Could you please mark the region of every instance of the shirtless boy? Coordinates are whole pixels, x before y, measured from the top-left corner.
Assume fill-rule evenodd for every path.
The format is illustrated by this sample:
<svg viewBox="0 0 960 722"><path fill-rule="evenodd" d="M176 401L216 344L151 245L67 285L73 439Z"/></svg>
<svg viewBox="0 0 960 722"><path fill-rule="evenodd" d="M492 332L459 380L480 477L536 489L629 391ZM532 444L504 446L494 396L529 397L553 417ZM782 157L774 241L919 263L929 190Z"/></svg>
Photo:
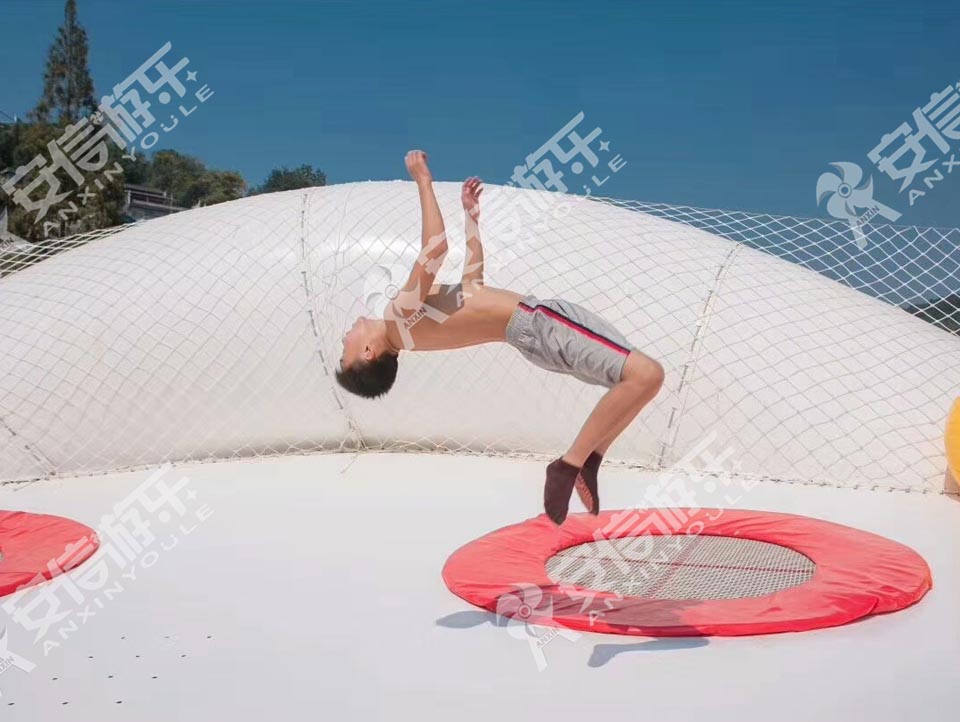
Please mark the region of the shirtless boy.
<svg viewBox="0 0 960 722"><path fill-rule="evenodd" d="M565 453L547 466L544 493L545 512L558 526L565 520L574 487L587 510L599 514L598 470L607 449L658 392L664 379L661 364L630 346L627 340L607 322L580 306L560 299L543 300L483 284L483 253L479 231L481 181L473 177L464 182L462 192L466 229L466 259L459 294L433 283L448 251L444 222L432 186L433 181L425 152L416 150L406 154L405 163L410 176L417 183L422 215L422 249L409 277L397 297L388 306L382 319L359 317L343 338L343 351L336 379L347 391L372 399L388 392L396 379L399 352L453 349L491 342L504 342L516 348L528 361L546 370L571 375L584 382L608 388Z"/></svg>

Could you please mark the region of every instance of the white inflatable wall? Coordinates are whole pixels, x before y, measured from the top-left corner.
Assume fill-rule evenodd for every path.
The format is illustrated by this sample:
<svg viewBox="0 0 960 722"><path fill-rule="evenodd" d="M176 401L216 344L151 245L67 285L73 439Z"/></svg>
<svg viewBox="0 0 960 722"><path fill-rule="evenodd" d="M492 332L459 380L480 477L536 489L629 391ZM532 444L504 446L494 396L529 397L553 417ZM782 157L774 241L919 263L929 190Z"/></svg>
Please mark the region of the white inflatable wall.
<svg viewBox="0 0 960 722"><path fill-rule="evenodd" d="M403 353L397 385L386 398L370 402L347 395L333 383L342 333L357 314L381 309L390 284L403 279L419 248L419 210L415 188L409 183L375 181L259 196L153 220L67 252L0 280L0 479L18 479L119 469L182 460L339 448L436 448L498 452L557 453L568 443L602 390L528 366L512 348L497 344L451 352ZM639 348L662 361L669 375L661 395L610 452L616 457L651 466L675 464L705 441L713 454L730 453L726 467L777 478L924 490L938 489L945 471L942 436L947 411L960 390L960 339L877 300L782 260L687 226L612 205L502 187L488 187L481 226L487 252L487 283L584 304L613 322ZM458 184L436 184L454 251L440 276L445 282L459 279L463 237Z"/></svg>

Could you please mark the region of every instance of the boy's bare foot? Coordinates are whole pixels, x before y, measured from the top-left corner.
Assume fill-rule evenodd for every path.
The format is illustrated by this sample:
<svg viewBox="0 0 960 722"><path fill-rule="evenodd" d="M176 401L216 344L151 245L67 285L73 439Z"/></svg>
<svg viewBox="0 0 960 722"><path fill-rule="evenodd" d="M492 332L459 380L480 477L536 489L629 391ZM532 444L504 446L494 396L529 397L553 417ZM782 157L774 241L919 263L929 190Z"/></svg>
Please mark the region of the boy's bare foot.
<svg viewBox="0 0 960 722"><path fill-rule="evenodd" d="M547 515L555 524L561 525L567 516L569 503L580 469L566 462L561 457L547 465L544 493L544 508Z"/></svg>
<svg viewBox="0 0 960 722"><path fill-rule="evenodd" d="M593 451L585 462L576 480L575 485L579 498L586 509L593 515L598 515L599 511L598 476L598 470L603 458L599 453Z"/></svg>

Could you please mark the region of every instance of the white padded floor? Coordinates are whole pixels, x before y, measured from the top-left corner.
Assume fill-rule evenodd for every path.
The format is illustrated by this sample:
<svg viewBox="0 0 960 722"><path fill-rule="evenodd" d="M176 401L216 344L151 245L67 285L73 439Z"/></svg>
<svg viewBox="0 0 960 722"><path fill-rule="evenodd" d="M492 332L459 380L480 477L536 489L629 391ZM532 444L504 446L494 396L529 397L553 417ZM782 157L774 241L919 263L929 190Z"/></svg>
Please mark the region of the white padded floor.
<svg viewBox="0 0 960 722"><path fill-rule="evenodd" d="M297 457L179 467L214 514L132 580L45 659L26 632L0 612L0 624L7 625L9 649L37 663L32 673L10 668L0 673L3 720L186 720L339 719L378 720L596 719L633 709L646 720L955 720L960 676L960 503L948 497L770 484L750 489L735 506L805 514L858 527L909 544L926 558L934 573L934 589L919 605L902 612L835 629L766 637L669 640L587 635L572 642L558 637L545 648L547 668L539 672L527 645L445 590L439 574L447 555L464 542L540 511L542 468L537 462L445 456L376 454ZM137 472L0 487L0 507L67 515L92 526L148 474ZM638 505L651 474L611 469L603 477L604 508ZM724 488L712 494L698 489L698 504L724 506Z"/></svg>

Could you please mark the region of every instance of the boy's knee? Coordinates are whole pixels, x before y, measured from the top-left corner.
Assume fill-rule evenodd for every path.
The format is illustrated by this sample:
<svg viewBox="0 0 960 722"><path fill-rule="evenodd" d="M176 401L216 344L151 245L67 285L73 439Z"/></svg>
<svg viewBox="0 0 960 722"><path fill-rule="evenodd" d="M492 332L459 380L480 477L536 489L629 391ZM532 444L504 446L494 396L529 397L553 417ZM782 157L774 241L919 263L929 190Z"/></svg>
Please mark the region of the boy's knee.
<svg viewBox="0 0 960 722"><path fill-rule="evenodd" d="M663 366L655 360L644 355L638 355L633 362L628 364L628 372L623 379L643 390L644 394L656 393L662 387L665 377L665 372Z"/></svg>
<svg viewBox="0 0 960 722"><path fill-rule="evenodd" d="M648 359L644 373L646 385L651 389L657 391L662 387L665 379L665 371L662 365L658 362L652 359Z"/></svg>

